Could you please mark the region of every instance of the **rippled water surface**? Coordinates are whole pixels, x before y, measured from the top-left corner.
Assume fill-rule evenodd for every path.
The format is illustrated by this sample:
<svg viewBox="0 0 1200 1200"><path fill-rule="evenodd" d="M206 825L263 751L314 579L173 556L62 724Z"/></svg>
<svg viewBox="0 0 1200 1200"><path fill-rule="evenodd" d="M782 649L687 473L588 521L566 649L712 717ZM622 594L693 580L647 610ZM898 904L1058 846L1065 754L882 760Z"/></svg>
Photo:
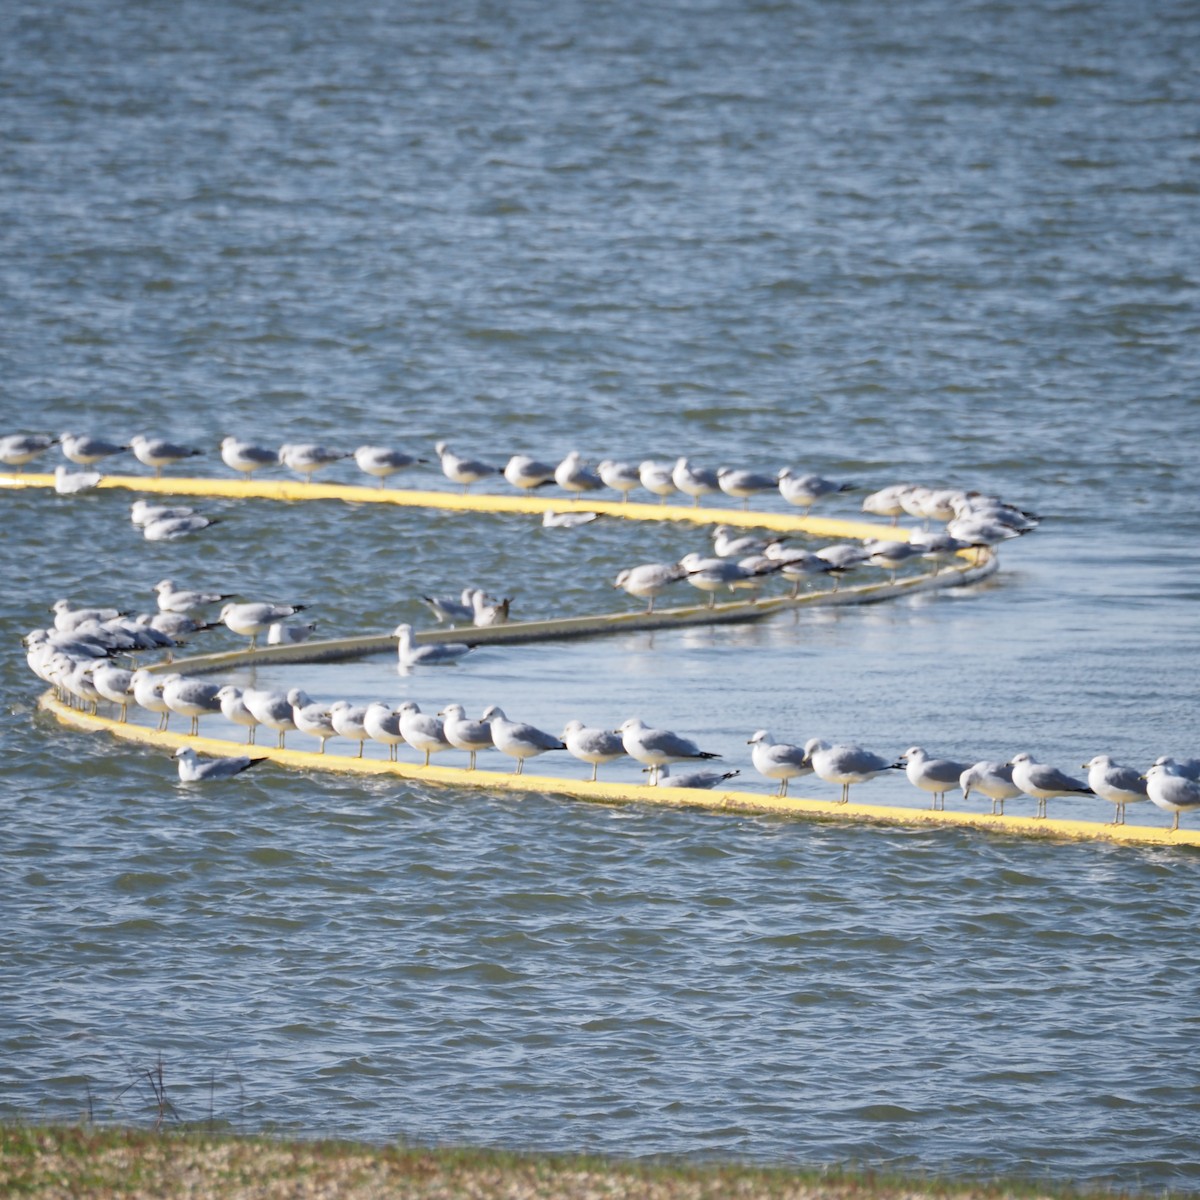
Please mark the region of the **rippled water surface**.
<svg viewBox="0 0 1200 1200"><path fill-rule="evenodd" d="M914 742L956 759L1031 753L1071 770L1099 751L1142 766L1159 754L1200 755L1196 710L1199 422L1197 10L1185 3L768 3L132 5L5 5L0 17L0 415L8 429L169 433L214 450L220 437L454 447L500 462L516 451L812 468L874 488L899 479L994 490L1047 516L1036 535L1004 548L998 576L961 592L742 627L480 650L458 669L399 678L388 660L260 672L323 695L492 704L554 729L573 716L614 725L631 713L696 736L757 787L744 742L760 726L789 741L821 733L896 754ZM704 531L613 522L570 533L527 521L341 505L201 501L220 525L180 544L146 544L128 523L128 494L4 495L0 1115L153 1120L146 1070L157 1062L179 1117L316 1134L792 1163L854 1163L1190 1190L1197 1186L1200 881L1195 853L587 804L536 793L503 795L260 768L230 785L184 789L163 755L61 730L41 715L19 642L57 596L144 609L159 578L305 603L327 636L428 623L418 595L480 583L531 617L630 606L607 585L620 567L702 548ZM864 787L862 799L914 803L899 774ZM1085 800L1051 810L1103 819Z"/></svg>

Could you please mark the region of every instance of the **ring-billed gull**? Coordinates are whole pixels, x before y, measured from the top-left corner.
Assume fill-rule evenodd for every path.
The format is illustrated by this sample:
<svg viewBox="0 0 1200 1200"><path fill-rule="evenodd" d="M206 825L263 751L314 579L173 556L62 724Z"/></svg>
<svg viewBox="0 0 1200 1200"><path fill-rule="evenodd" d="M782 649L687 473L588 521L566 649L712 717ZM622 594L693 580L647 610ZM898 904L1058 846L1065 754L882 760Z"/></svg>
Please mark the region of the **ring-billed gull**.
<svg viewBox="0 0 1200 1200"><path fill-rule="evenodd" d="M764 492L777 490L778 482L776 477L748 470L723 467L717 471L721 491L732 497L741 499L743 510L747 509L751 497Z"/></svg>
<svg viewBox="0 0 1200 1200"><path fill-rule="evenodd" d="M606 486L621 493L624 501L628 501L629 493L641 485L641 477L637 466L624 462L605 459L598 463L597 470Z"/></svg>
<svg viewBox="0 0 1200 1200"><path fill-rule="evenodd" d="M549 528L575 528L598 520L601 515L596 512L579 510L568 512L558 512L548 509L543 512L542 519L543 526Z"/></svg>
<svg viewBox="0 0 1200 1200"><path fill-rule="evenodd" d="M870 494L863 499L860 510L869 514L890 518L892 525L896 524L899 517L906 515L901 498L910 485L901 483L886 486Z"/></svg>
<svg viewBox="0 0 1200 1200"><path fill-rule="evenodd" d="M1092 789L1084 782L1072 777L1055 767L1038 762L1026 751L1012 757L1013 782L1025 794L1037 800L1037 817L1045 818L1048 799L1060 796L1093 794Z"/></svg>
<svg viewBox="0 0 1200 1200"><path fill-rule="evenodd" d="M131 504L131 522L140 529L153 521L184 517L195 515L197 510L189 506L153 504L140 498Z"/></svg>
<svg viewBox="0 0 1200 1200"><path fill-rule="evenodd" d="M198 720L201 715L221 712L221 706L218 698L219 686L175 673L164 679L162 695L163 701L172 712L191 718L190 736L198 736Z"/></svg>
<svg viewBox="0 0 1200 1200"><path fill-rule="evenodd" d="M810 473L796 475L790 468L784 468L778 473L777 482L780 493L788 503L804 508L806 512L819 500L827 496L854 490L855 485L849 483L839 482Z"/></svg>
<svg viewBox="0 0 1200 1200"><path fill-rule="evenodd" d="M50 611L54 613L54 629L60 632L70 633L76 631L81 625L93 621L105 621L114 619L123 615L118 609L89 607L73 608L67 598L59 598L51 606Z"/></svg>
<svg viewBox="0 0 1200 1200"><path fill-rule="evenodd" d="M521 490L533 490L554 483L555 473L555 466L537 460L527 455L520 454L510 457L503 471L503 475L508 483Z"/></svg>
<svg viewBox="0 0 1200 1200"><path fill-rule="evenodd" d="M102 697L120 706L120 722L125 723L129 703L135 700L132 684L132 672L107 662L99 662L92 672L93 684Z"/></svg>
<svg viewBox="0 0 1200 1200"><path fill-rule="evenodd" d="M52 446L58 443L59 439L47 434L13 434L0 437L0 462L7 466L24 466L43 454Z"/></svg>
<svg viewBox="0 0 1200 1200"><path fill-rule="evenodd" d="M1174 814L1172 830L1178 830L1180 814L1200 809L1200 783L1172 773L1165 766L1155 765L1148 770L1145 777L1148 799L1160 809Z"/></svg>
<svg viewBox="0 0 1200 1200"><path fill-rule="evenodd" d="M366 706L363 721L364 729L371 740L387 746L389 761L397 761L397 747L405 742L400 725L400 712L382 701L374 701Z"/></svg>
<svg viewBox="0 0 1200 1200"><path fill-rule="evenodd" d="M469 770L475 770L477 752L495 747L491 722L486 719L475 720L468 718L462 705L455 703L448 705L438 714L443 720L443 730L445 738L453 747L469 753Z"/></svg>
<svg viewBox="0 0 1200 1200"><path fill-rule="evenodd" d="M784 538L766 539L750 534L740 534L728 525L720 524L712 529L713 549L716 556L723 558L739 558L751 555L765 554L769 557L775 557L770 552L772 547L781 546Z"/></svg>
<svg viewBox="0 0 1200 1200"><path fill-rule="evenodd" d="M429 767L431 754L445 752L454 748L445 738L444 725L441 719L430 714L422 713L418 705L412 701L406 701L399 706L401 732L406 742L425 756L424 765Z"/></svg>
<svg viewBox="0 0 1200 1200"><path fill-rule="evenodd" d="M639 478L643 487L654 494L660 496L660 504L665 502L666 497L673 494L677 491L672 475L673 469L672 465L651 460L645 460L639 464Z"/></svg>
<svg viewBox="0 0 1200 1200"><path fill-rule="evenodd" d="M767 545L764 556L779 563L779 574L793 584L791 598L799 596L801 584L805 581L816 576L835 574L836 568L813 551L797 547L788 547L777 544Z"/></svg>
<svg viewBox="0 0 1200 1200"><path fill-rule="evenodd" d="M1022 790L1013 783L1011 764L983 760L967 768L960 777L959 784L963 792L964 800L968 799L972 791L978 791L992 800L992 815L1003 815L1005 801L1023 795Z"/></svg>
<svg viewBox="0 0 1200 1200"><path fill-rule="evenodd" d="M355 705L345 700L340 700L330 705L329 711L332 725L339 736L358 743L357 758L363 758L365 743L369 736L365 723L367 706Z"/></svg>
<svg viewBox="0 0 1200 1200"><path fill-rule="evenodd" d="M853 744L832 744L823 739L813 737L806 743L804 749L816 775L824 781L842 786L841 804L849 801L849 789L852 785L869 781L889 769L899 768L900 764Z"/></svg>
<svg viewBox="0 0 1200 1200"><path fill-rule="evenodd" d="M734 769L723 771L719 769L699 769L673 774L667 765L656 769L655 778L650 782L650 786L667 786L686 789L709 790L741 774L740 770ZM648 774L656 768L646 767L642 770Z"/></svg>
<svg viewBox="0 0 1200 1200"><path fill-rule="evenodd" d="M470 486L474 483L499 473L499 468L481 461L461 457L454 453L445 441L438 441L435 446L435 451L438 455L444 475L450 480L463 486L464 493L469 491Z"/></svg>
<svg viewBox="0 0 1200 1200"><path fill-rule="evenodd" d="M156 479L161 477L163 468L190 457L204 456L203 450L173 442L166 439L139 434L131 437L129 445L139 462L154 469Z"/></svg>
<svg viewBox="0 0 1200 1200"><path fill-rule="evenodd" d="M99 664L99 660L81 660L75 662L69 671L63 676L62 685L70 694L80 701L80 705L92 714L96 714L98 702L104 698L97 689L92 676L94 671Z"/></svg>
<svg viewBox="0 0 1200 1200"><path fill-rule="evenodd" d="M175 751L173 757L178 760L179 781L186 783L211 781L233 777L266 760L246 757L226 757L201 760L190 747L182 747Z"/></svg>
<svg viewBox="0 0 1200 1200"><path fill-rule="evenodd" d="M279 462L308 481L316 471L352 456L351 452L339 450L313 443L285 443L278 451Z"/></svg>
<svg viewBox="0 0 1200 1200"><path fill-rule="evenodd" d="M1153 764L1167 767L1170 773L1177 774L1194 781L1200 781L1200 760L1195 758L1179 760L1169 756L1160 756Z"/></svg>
<svg viewBox="0 0 1200 1200"><path fill-rule="evenodd" d="M153 520L142 526L142 534L147 541L176 541L218 523L220 519L207 517L197 513L187 516Z"/></svg>
<svg viewBox="0 0 1200 1200"><path fill-rule="evenodd" d="M686 581L695 588L709 593L709 607L715 607L717 591L760 587L768 576L780 571L782 564L762 556L737 562L721 558L704 558L693 552L684 556L678 564L686 573Z"/></svg>
<svg viewBox="0 0 1200 1200"><path fill-rule="evenodd" d="M529 724L510 720L499 706L492 705L483 712L482 719L490 723L493 742L498 750L517 760L515 774L522 774L525 759L553 750L567 749L565 743L560 739Z"/></svg>
<svg viewBox="0 0 1200 1200"><path fill-rule="evenodd" d="M446 643L418 646L413 643L413 630L410 624L402 623L393 630L392 636L397 637L399 666L403 669L418 665L442 665L453 664L473 649L465 643Z"/></svg>
<svg viewBox="0 0 1200 1200"><path fill-rule="evenodd" d="M279 452L275 449L240 440L232 436L225 436L220 444L220 452L222 460L229 468L250 477L256 470L279 465Z"/></svg>
<svg viewBox="0 0 1200 1200"><path fill-rule="evenodd" d="M960 790L962 774L968 769L968 764L951 760L931 758L924 749L914 745L898 757L905 763L905 774L913 786L932 794L932 809L944 810L946 792Z"/></svg>
<svg viewBox="0 0 1200 1200"><path fill-rule="evenodd" d="M554 479L558 486L566 490L577 494L602 489L605 485L598 472L584 464L580 451L572 450L557 466L554 473Z"/></svg>
<svg viewBox="0 0 1200 1200"><path fill-rule="evenodd" d="M511 597L498 600L489 597L483 589L474 589L472 593L473 623L476 627L486 627L504 624L508 622Z"/></svg>
<svg viewBox="0 0 1200 1200"><path fill-rule="evenodd" d="M868 553L867 562L888 572L890 577L894 582L897 571L908 560L922 555L921 548L905 542L872 539L864 543L863 547Z"/></svg>
<svg viewBox="0 0 1200 1200"><path fill-rule="evenodd" d="M720 758L721 754L700 750L695 742L671 731L648 727L641 718L632 717L625 720L615 732L621 735L622 743L627 754L652 769L650 783L656 782L658 768L679 761Z"/></svg>
<svg viewBox="0 0 1200 1200"><path fill-rule="evenodd" d="M269 624L267 631L267 645L291 645L300 644L308 640L318 625L315 621L303 622L290 622L279 621Z"/></svg>
<svg viewBox="0 0 1200 1200"><path fill-rule="evenodd" d="M55 466L54 477L54 487L57 494L67 495L79 493L96 488L102 479L100 472L92 470L80 471L72 471L62 464Z"/></svg>
<svg viewBox="0 0 1200 1200"><path fill-rule="evenodd" d="M131 682L136 703L145 710L159 715L158 731L162 732L168 728L171 710L162 696L166 678L159 674L152 673L143 667L133 672Z"/></svg>
<svg viewBox="0 0 1200 1200"><path fill-rule="evenodd" d="M1108 755L1097 755L1081 766L1088 771L1087 782L1095 794L1115 805L1114 824L1124 824L1126 804L1144 801L1148 798L1145 778L1136 769L1119 765Z"/></svg>
<svg viewBox="0 0 1200 1200"><path fill-rule="evenodd" d="M779 781L778 796L782 797L788 795L788 784L790 779L814 773L813 767L803 748L792 744L775 742L768 730L757 730L746 743L752 746L751 756L754 769L768 779Z"/></svg>
<svg viewBox="0 0 1200 1200"><path fill-rule="evenodd" d="M226 684L219 689L217 695L220 702L222 715L230 722L247 728L246 744L255 744L258 719L245 703L242 689L233 685Z"/></svg>
<svg viewBox="0 0 1200 1200"><path fill-rule="evenodd" d="M354 458L359 470L378 479L378 487L383 488L387 479L392 475L410 466L428 461L393 448L373 445L363 445L354 450Z"/></svg>
<svg viewBox="0 0 1200 1200"><path fill-rule="evenodd" d="M236 634L250 638L250 650L256 649L258 635L263 632L273 623L304 610L306 605L275 604L267 602L227 603L220 611L218 619Z"/></svg>
<svg viewBox="0 0 1200 1200"><path fill-rule="evenodd" d="M565 726L561 736L569 753L579 760L592 764L593 769L591 780L596 782L599 766L625 756L626 752L621 738L618 734L604 729L588 727L579 719L573 719Z"/></svg>
<svg viewBox="0 0 1200 1200"><path fill-rule="evenodd" d="M298 688L292 688L288 693L288 701L292 705L293 719L297 730L320 740L320 753L325 754L327 740L337 735L330 713L330 705L313 701L305 692Z"/></svg>
<svg viewBox="0 0 1200 1200"><path fill-rule="evenodd" d="M63 455L71 461L79 465L90 466L129 449L129 445L110 441L100 438L63 432L59 439Z"/></svg>
<svg viewBox="0 0 1200 1200"><path fill-rule="evenodd" d="M450 597L424 596L420 598L430 607L439 623L455 624L473 621L474 609L470 599L474 590L471 586L462 589L460 600Z"/></svg>
<svg viewBox="0 0 1200 1200"><path fill-rule="evenodd" d="M685 578L687 574L686 570L677 563L651 563L621 570L611 586L624 590L630 595L649 600L645 612L652 613L655 598L673 584Z"/></svg>
<svg viewBox="0 0 1200 1200"><path fill-rule="evenodd" d="M158 607L162 612L189 613L195 609L230 599L233 594L225 593L208 592L197 589L178 588L172 579L167 578L157 583L152 590L156 593Z"/></svg>
<svg viewBox="0 0 1200 1200"><path fill-rule="evenodd" d="M691 464L687 457L679 457L671 471L671 480L677 490L692 497L694 507L699 505L700 497L720 491L720 484L716 470Z"/></svg>
<svg viewBox="0 0 1200 1200"><path fill-rule="evenodd" d="M259 723L275 730L278 735L278 748L284 748L286 733L297 729L294 717L294 708L287 693L271 689L245 688L242 694L242 702Z"/></svg>

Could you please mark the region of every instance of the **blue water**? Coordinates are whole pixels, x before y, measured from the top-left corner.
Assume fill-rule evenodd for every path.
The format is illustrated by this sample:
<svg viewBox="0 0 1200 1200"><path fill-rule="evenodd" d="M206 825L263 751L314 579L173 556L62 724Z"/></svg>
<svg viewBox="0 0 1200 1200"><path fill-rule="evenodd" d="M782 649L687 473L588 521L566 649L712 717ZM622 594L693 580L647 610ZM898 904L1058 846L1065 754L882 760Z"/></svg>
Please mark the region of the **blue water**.
<svg viewBox="0 0 1200 1200"><path fill-rule="evenodd" d="M851 739L890 754L915 743L954 758L1006 757L1023 749L1072 771L1098 751L1134 764L1200 752L1195 700L1198 495L1198 11L1184 3L789 3L328 5L79 3L0 11L0 428L167 433L214 450L221 437L454 447L501 463L515 451L811 468L873 488L899 479L993 490L1046 515L1036 535L1004 548L998 576L962 593L734 628L481 651L449 674L397 677L387 661L278 672L318 695L492 704L550 728L574 716L614 725L634 713L702 740L757 788L744 743L752 731ZM704 531L615 524L564 533L524 521L318 504L200 501L222 524L181 544L146 544L129 523L126 493L4 495L0 746L0 1116L153 1121L156 1107L140 1072L159 1061L179 1118L312 1134L804 1164L843 1163L1191 1191L1200 1180L1195 853L581 804L261 768L229 786L185 790L163 755L61 730L41 716L19 641L57 597L147 609L159 578L305 604L329 637L429 621L418 595L479 583L529 617L627 606L608 585L619 568L701 548ZM899 775L863 787L862 799L911 804L916 795ZM1104 818L1084 800L1051 811Z"/></svg>

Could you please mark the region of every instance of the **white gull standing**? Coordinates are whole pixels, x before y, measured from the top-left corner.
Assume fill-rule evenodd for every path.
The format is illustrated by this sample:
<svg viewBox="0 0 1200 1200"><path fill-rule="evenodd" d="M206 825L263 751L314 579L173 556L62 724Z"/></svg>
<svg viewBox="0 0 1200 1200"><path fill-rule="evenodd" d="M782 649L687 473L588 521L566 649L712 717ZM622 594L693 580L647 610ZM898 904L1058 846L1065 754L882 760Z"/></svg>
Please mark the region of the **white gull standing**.
<svg viewBox="0 0 1200 1200"><path fill-rule="evenodd" d="M932 809L944 810L946 792L960 790L962 774L968 769L968 764L951 760L931 758L925 750L918 746L912 746L898 757L906 764L905 772L909 781L914 787L932 794Z"/></svg>
<svg viewBox="0 0 1200 1200"><path fill-rule="evenodd" d="M720 758L721 754L701 750L693 741L671 731L648 727L641 718L632 717L625 720L615 732L620 734L626 753L638 761L651 768L651 784L657 780L657 768L679 761Z"/></svg>
<svg viewBox="0 0 1200 1200"><path fill-rule="evenodd" d="M455 703L446 706L439 714L443 719L443 731L445 739L454 747L469 754L469 763L468 770L474 770L476 766L476 756L479 751L493 748L495 744L490 720L485 719L475 720L468 718L462 705Z"/></svg>
<svg viewBox="0 0 1200 1200"><path fill-rule="evenodd" d="M490 723L492 738L496 748L505 754L517 760L515 774L522 774L525 759L553 750L567 749L565 743L560 739L529 724L510 720L499 706L491 705L482 713L482 719Z"/></svg>
<svg viewBox="0 0 1200 1200"><path fill-rule="evenodd" d="M237 439L232 436L226 436L220 444L220 452L222 460L229 468L249 477L257 470L278 465L280 460L278 450Z"/></svg>
<svg viewBox="0 0 1200 1200"><path fill-rule="evenodd" d="M1114 824L1125 824L1125 809L1127 804L1148 800L1146 780L1136 769L1119 765L1108 755L1097 755L1081 766L1088 771L1087 783L1095 794L1115 805Z"/></svg>
<svg viewBox="0 0 1200 1200"><path fill-rule="evenodd" d="M792 744L775 742L768 730L757 730L746 743L752 746L751 757L754 768L767 779L779 781L778 796L782 797L788 795L788 784L791 779L813 774L813 766L803 748Z"/></svg>
<svg viewBox="0 0 1200 1200"><path fill-rule="evenodd" d="M1022 752L1012 758L1013 782L1025 794L1037 800L1037 818L1045 818L1048 799L1067 795L1093 794L1091 788L1084 782L1072 777L1055 767L1038 762L1028 753Z"/></svg>
<svg viewBox="0 0 1200 1200"><path fill-rule="evenodd" d="M161 477L163 468L190 457L202 456L205 452L199 449L170 441L166 439L139 434L131 438L129 445L139 462L154 469L156 479Z"/></svg>
<svg viewBox="0 0 1200 1200"><path fill-rule="evenodd" d="M617 733L603 729L587 727L579 719L573 719L565 726L561 736L567 751L574 757L593 766L591 781L597 781L598 766L613 761L626 755L623 741Z"/></svg>
<svg viewBox="0 0 1200 1200"><path fill-rule="evenodd" d="M469 491L470 486L474 483L499 473L499 469L487 463L458 456L453 452L445 441L440 441L435 444L435 451L438 455L444 475L453 482L463 486L464 493Z"/></svg>
<svg viewBox="0 0 1200 1200"><path fill-rule="evenodd" d="M804 750L812 764L814 773L824 781L841 786L842 792L840 803L847 804L849 799L849 790L852 785L870 781L880 774L899 765L884 757L853 744L832 744L822 738L811 738L805 745Z"/></svg>
<svg viewBox="0 0 1200 1200"><path fill-rule="evenodd" d="M1021 788L1013 783L1011 764L982 760L967 768L961 775L959 781L965 800L969 798L972 791L977 791L992 800L992 815L1003 815L1005 801L1023 795Z"/></svg>

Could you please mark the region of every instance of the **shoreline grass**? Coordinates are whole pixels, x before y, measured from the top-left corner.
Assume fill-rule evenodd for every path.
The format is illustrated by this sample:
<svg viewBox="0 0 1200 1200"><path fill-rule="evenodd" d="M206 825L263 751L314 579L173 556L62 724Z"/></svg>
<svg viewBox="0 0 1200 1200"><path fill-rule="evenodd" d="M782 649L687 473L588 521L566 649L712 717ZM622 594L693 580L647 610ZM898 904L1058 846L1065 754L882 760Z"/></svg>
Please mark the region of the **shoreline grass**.
<svg viewBox="0 0 1200 1200"><path fill-rule="evenodd" d="M17 1200L128 1200L145 1197L177 1197L249 1200L302 1197L362 1200L403 1197L415 1200L809 1200L1085 1200L1114 1200L1115 1191L1012 1181L974 1182L849 1170L810 1170L730 1164L612 1161L597 1157L522 1153L455 1147L434 1149L193 1132L154 1132L118 1126L0 1124L0 1196Z"/></svg>

